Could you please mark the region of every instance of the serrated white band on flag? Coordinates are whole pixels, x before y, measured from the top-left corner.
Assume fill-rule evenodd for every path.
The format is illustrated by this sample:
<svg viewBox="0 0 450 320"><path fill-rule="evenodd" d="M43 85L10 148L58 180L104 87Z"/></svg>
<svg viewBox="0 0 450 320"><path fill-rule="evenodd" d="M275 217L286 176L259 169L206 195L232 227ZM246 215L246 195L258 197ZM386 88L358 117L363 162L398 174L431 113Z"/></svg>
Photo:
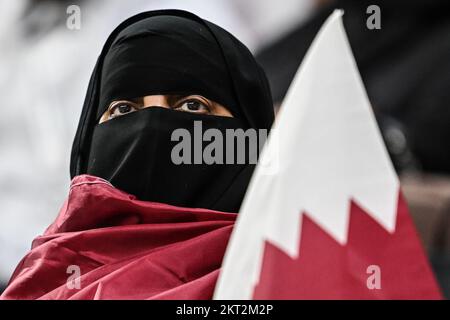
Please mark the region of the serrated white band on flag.
<svg viewBox="0 0 450 320"><path fill-rule="evenodd" d="M385 147L362 82L342 22L343 11L337 9L327 20L314 41L296 75L284 101L261 158L265 165L258 166L251 181L226 253L223 266L215 292L215 299L251 299L255 284L258 282L265 240L270 241L292 257L300 255L299 248L301 213L305 212L339 243L345 244L347 239L350 200L355 201L387 231L394 232L399 188L399 182ZM267 175L267 167L271 162L271 157L276 157L276 170Z"/></svg>

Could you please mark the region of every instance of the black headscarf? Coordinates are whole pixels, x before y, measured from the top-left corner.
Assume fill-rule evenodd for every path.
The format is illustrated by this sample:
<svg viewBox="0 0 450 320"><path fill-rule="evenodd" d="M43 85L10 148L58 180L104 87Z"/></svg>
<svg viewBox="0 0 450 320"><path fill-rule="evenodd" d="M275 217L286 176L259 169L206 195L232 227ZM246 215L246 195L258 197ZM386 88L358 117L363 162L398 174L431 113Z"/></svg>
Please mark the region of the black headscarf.
<svg viewBox="0 0 450 320"><path fill-rule="evenodd" d="M213 128L225 133L226 129L270 129L273 119L273 112L269 86L264 73L246 47L227 31L186 11L176 10L161 10L141 13L124 21L110 35L102 51L92 74L72 150L71 163L71 176L87 173L107 179L120 189L133 194L142 200L153 201L188 207L200 207L233 212L238 210L254 167L248 164L206 164L174 165L171 160L171 152L176 142L171 142L171 134L175 129L182 128L194 134L194 121L201 121L203 130ZM179 95L200 94L227 107L233 113L234 118L194 114L155 107L146 109L98 124L101 116L113 100L128 99L157 94L175 94Z"/></svg>

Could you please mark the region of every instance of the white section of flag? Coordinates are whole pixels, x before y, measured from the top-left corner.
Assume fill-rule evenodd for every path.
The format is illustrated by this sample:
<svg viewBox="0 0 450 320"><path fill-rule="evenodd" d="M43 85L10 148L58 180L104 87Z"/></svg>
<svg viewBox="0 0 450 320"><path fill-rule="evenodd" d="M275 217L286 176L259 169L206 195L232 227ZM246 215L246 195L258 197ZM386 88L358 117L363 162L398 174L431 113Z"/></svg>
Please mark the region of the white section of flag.
<svg viewBox="0 0 450 320"><path fill-rule="evenodd" d="M395 229L399 182L385 147L353 56L342 22L343 11L337 9L327 20L311 46L291 85L250 184L226 253L223 266L215 292L214 299L251 299L254 287L259 279L265 240L270 241L295 259L300 253L299 248L301 213L305 212L322 228L341 244L345 244L347 240L350 200L353 200L390 233Z"/></svg>

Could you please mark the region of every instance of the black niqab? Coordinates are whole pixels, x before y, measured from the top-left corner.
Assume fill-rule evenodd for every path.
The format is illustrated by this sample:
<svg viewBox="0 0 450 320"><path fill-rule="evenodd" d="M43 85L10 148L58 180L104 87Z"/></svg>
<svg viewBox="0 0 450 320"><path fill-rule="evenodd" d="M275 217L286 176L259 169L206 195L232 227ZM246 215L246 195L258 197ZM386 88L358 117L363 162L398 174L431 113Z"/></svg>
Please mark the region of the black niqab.
<svg viewBox="0 0 450 320"><path fill-rule="evenodd" d="M186 207L200 207L232 212L238 211L253 169L253 164L174 164L171 158L171 151L176 142L171 141L171 132L181 128L193 133L194 121L201 121L203 130L212 128L224 133L228 129L269 129L274 119L269 86L264 73L246 47L225 30L188 12L177 10L162 10L142 13L128 19L116 28L106 42L92 75L72 150L71 165L71 176L87 173L107 179L120 189L135 195L141 200L161 202ZM193 114L154 107L145 109L98 124L101 116L113 100L128 99L157 94L175 94L179 95L200 94L227 107L235 118Z"/></svg>

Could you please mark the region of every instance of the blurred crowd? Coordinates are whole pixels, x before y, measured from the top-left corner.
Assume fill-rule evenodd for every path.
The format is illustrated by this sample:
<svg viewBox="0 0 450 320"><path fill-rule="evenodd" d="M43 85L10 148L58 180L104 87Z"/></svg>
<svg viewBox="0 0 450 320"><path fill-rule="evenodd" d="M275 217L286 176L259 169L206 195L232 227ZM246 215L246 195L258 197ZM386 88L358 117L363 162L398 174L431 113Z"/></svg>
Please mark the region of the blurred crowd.
<svg viewBox="0 0 450 320"><path fill-rule="evenodd" d="M68 1L64 0L18 0L0 2L0 92L3 99L0 120L0 281L4 286L17 263L28 250L32 240L52 222L67 193L69 182L69 158L72 141L90 74L106 37L119 22L138 12L162 8L177 8L189 10L225 28L242 40L255 54L268 75L276 109L280 105L292 79L318 29L334 8L343 8L345 12L344 23L361 73L391 157L402 179L403 189L419 232L440 283L449 298L450 292L450 96L450 25L450 2L442 0L399 0L393 1L335 0L213 0L129 0ZM367 7L376 3L381 9L381 30L369 30L366 25ZM81 27L78 31L67 28L67 7L74 4L81 8Z"/></svg>

